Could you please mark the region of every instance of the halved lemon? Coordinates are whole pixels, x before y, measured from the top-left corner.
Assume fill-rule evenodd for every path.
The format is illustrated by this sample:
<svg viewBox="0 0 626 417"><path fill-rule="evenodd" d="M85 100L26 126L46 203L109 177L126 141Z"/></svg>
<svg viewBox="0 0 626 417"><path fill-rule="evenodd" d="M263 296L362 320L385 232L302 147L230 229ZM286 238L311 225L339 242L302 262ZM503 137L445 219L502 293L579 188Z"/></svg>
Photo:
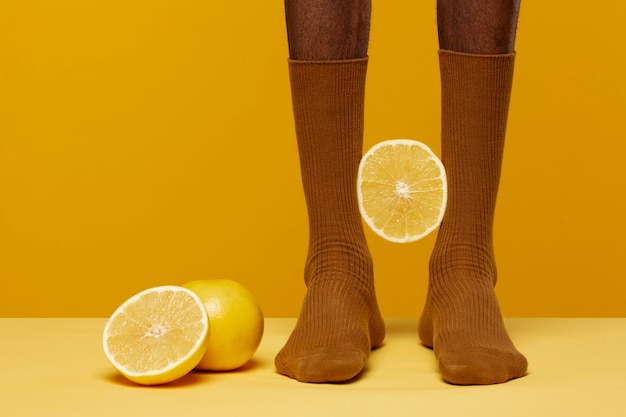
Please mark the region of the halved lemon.
<svg viewBox="0 0 626 417"><path fill-rule="evenodd" d="M403 243L416 241L428 235L440 225L445 211L447 199L447 181L444 167L440 160L428 146L418 141L405 139L395 139L381 142L372 147L362 158L358 169L357 186L357 193L360 212L365 222L376 234L389 241Z"/></svg>
<svg viewBox="0 0 626 417"><path fill-rule="evenodd" d="M250 291L238 282L227 279L204 279L188 282L182 286L195 292L203 301L208 313L211 332L206 352L204 356L195 369L213 371L230 371L241 367L251 359L259 346L264 332L264 318L261 309L253 295Z"/></svg>
<svg viewBox="0 0 626 417"><path fill-rule="evenodd" d="M119 372L132 381L146 385L162 384L176 380L191 371L199 362L207 349L209 326L208 316L203 303L195 293L185 288L176 286L163 286L147 289L135 295L123 303L113 314L105 325L103 337L104 352L108 359Z"/></svg>

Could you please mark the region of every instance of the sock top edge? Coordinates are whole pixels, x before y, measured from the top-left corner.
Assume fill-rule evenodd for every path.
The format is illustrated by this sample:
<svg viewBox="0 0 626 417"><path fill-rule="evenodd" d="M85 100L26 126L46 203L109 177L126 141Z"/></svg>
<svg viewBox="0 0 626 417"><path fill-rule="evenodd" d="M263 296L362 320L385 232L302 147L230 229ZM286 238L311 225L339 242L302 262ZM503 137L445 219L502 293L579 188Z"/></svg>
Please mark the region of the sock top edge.
<svg viewBox="0 0 626 417"><path fill-rule="evenodd" d="M348 59L336 60L296 60L289 58L288 61L290 65L335 65L355 63L367 62L370 57L366 56L361 58Z"/></svg>
<svg viewBox="0 0 626 417"><path fill-rule="evenodd" d="M479 59L483 58L484 59L490 59L497 58L504 59L514 57L516 56L516 52L501 54L480 54L461 52L443 49L439 49L438 53L440 56L445 55L455 56L455 55L460 57L465 56Z"/></svg>

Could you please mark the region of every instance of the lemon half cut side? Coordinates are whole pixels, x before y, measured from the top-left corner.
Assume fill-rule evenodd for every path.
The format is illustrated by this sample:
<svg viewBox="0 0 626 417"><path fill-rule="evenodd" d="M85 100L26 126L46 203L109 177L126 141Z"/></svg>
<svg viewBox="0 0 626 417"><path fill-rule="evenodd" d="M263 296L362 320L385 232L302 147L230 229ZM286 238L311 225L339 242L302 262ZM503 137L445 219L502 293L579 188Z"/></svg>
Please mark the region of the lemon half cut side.
<svg viewBox="0 0 626 417"><path fill-rule="evenodd" d="M162 384L176 380L189 372L199 363L207 348L209 327L208 316L203 303L197 295L188 289L177 286L161 286L145 290L135 295L123 303L113 314L105 325L103 336L103 345L105 354L114 367L123 375L132 381L145 385Z"/></svg>
<svg viewBox="0 0 626 417"><path fill-rule="evenodd" d="M447 203L447 180L443 164L428 146L418 141L406 139L394 139L380 142L367 151L359 163L357 179L357 195L360 213L366 224L379 236L389 241L401 243L414 242L428 235L441 224Z"/></svg>

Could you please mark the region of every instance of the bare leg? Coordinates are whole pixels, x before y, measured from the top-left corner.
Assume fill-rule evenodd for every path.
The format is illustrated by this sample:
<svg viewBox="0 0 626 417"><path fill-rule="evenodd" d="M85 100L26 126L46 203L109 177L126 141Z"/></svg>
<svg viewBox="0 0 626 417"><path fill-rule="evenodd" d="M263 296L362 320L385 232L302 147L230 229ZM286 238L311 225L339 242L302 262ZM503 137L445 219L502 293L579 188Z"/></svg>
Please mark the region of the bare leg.
<svg viewBox="0 0 626 417"><path fill-rule="evenodd" d="M384 325L377 304L374 289L372 260L365 240L356 197L356 177L363 144L363 113L370 6L369 0L289 0L285 2L291 59L289 65L294 114L304 192L308 209L310 241L305 273L307 292L296 327L275 360L278 372L304 382L330 382L350 380L362 370L372 348L381 344L384 336Z"/></svg>
<svg viewBox="0 0 626 417"><path fill-rule="evenodd" d="M514 52L514 47L520 4L520 0L437 0L437 11L438 31L440 48L445 50L475 54L506 54Z"/></svg>
<svg viewBox="0 0 626 417"><path fill-rule="evenodd" d="M285 8L290 56L292 60L342 60L367 57L367 53L369 37L371 9L371 0L285 0Z"/></svg>
<svg viewBox="0 0 626 417"><path fill-rule="evenodd" d="M506 331L494 289L497 274L493 248L493 226L496 198L499 184L513 74L515 30L519 5L519 0L438 0L442 101L442 158L448 175L449 195L448 207L431 257L429 288L426 304L420 322L420 336L424 344L434 349L444 379L454 384L489 384L503 382L526 374L527 361L515 348Z"/></svg>

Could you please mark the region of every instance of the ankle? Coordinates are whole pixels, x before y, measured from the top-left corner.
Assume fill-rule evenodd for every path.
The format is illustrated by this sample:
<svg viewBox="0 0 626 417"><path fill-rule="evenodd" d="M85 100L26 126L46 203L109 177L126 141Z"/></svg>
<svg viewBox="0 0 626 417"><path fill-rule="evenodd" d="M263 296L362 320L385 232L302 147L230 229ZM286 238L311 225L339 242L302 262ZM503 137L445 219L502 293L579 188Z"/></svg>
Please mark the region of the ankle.
<svg viewBox="0 0 626 417"><path fill-rule="evenodd" d="M373 284L373 260L365 240L355 239L338 239L334 240L319 240L310 244L309 250L305 267L305 282L308 287L315 280L319 281L329 279L346 281L347 280L360 282L369 284Z"/></svg>
<svg viewBox="0 0 626 417"><path fill-rule="evenodd" d="M490 244L483 244L468 242L453 242L455 243L437 244L431 255L429 266L431 282L443 283L453 279L456 283L461 280L476 282L488 282L492 285L495 285L497 278L497 269L492 247Z"/></svg>

